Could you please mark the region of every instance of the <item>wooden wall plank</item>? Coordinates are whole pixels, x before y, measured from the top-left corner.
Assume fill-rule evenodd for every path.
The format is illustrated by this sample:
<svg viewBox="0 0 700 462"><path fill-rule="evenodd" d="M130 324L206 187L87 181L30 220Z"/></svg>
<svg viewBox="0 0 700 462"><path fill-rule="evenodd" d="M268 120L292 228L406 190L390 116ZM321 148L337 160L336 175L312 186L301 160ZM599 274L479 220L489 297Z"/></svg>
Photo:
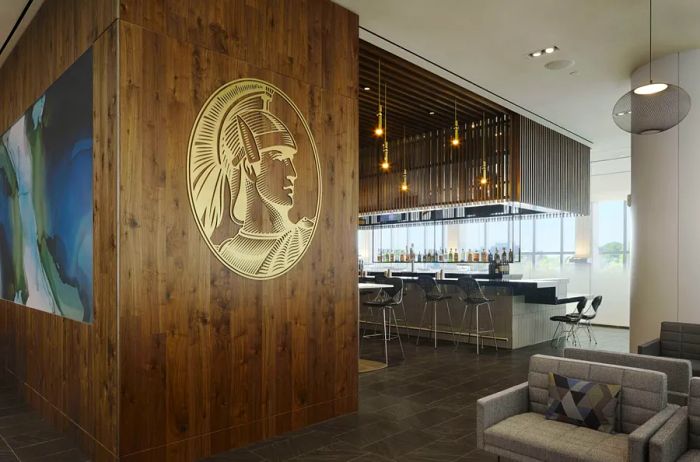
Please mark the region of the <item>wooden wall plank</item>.
<svg viewBox="0 0 700 462"><path fill-rule="evenodd" d="M0 310L5 321L2 332L3 343L8 344L5 368L19 383L28 401L60 429L76 438L83 449L97 461L115 460L117 448L117 315L115 281L116 238L115 233L116 187L116 51L117 43L114 25L117 9L115 0L47 0L37 14L0 70L0 133L5 131L81 55L93 45L93 136L94 232L93 236L94 270L94 321L91 326L0 300Z"/></svg>
<svg viewBox="0 0 700 462"><path fill-rule="evenodd" d="M326 0L286 1L161 0L150 2L122 0L120 27L120 160L120 356L121 392L120 453L124 460L191 460L294 429L357 408L357 335L356 242L358 189L357 16ZM303 259L289 273L269 281L246 280L224 267L209 250L192 217L187 192L187 149L191 126L205 101L221 84L243 77L263 79L282 89L298 106L312 129L319 152L323 182L323 204L316 235ZM310 200L309 190L296 190L296 201Z"/></svg>

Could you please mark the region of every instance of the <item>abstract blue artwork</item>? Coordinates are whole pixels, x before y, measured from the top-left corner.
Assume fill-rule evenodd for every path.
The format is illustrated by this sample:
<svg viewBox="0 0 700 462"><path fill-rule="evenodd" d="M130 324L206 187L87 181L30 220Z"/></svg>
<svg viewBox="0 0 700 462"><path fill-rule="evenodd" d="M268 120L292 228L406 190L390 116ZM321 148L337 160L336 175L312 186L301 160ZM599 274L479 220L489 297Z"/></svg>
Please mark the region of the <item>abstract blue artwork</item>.
<svg viewBox="0 0 700 462"><path fill-rule="evenodd" d="M60 76L47 90L0 138L0 297L33 308L83 322L91 322L93 318L93 139L92 52L88 51Z"/></svg>

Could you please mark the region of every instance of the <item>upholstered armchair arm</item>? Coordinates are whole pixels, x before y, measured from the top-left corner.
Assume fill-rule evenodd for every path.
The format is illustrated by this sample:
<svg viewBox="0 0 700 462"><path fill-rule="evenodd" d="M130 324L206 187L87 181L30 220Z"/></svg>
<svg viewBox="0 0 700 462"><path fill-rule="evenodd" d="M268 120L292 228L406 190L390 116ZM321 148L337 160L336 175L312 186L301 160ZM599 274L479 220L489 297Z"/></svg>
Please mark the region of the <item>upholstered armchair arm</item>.
<svg viewBox="0 0 700 462"><path fill-rule="evenodd" d="M523 383L502 391L477 400L477 448L484 449L484 431L499 422L509 417L527 412L529 405L528 382Z"/></svg>
<svg viewBox="0 0 700 462"><path fill-rule="evenodd" d="M659 337L658 338L645 343L638 346L638 354L648 355L653 356L661 356L661 346Z"/></svg>
<svg viewBox="0 0 700 462"><path fill-rule="evenodd" d="M644 462L648 460L649 442L654 434L668 421L679 408L677 405L669 405L640 426L629 435L629 462Z"/></svg>
<svg viewBox="0 0 700 462"><path fill-rule="evenodd" d="M675 413L650 440L649 448L650 452L650 460L657 462L674 462L683 454L688 450L688 407L681 407Z"/></svg>

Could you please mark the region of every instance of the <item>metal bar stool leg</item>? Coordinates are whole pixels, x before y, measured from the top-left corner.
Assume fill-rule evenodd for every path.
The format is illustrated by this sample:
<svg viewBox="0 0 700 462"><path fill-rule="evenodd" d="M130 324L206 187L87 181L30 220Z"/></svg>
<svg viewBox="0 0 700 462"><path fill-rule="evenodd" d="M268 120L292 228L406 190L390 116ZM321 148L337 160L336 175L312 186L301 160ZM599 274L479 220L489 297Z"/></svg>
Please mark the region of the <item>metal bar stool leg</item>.
<svg viewBox="0 0 700 462"><path fill-rule="evenodd" d="M479 326L479 309L480 305L476 305L475 307L476 315L476 332L475 330L476 335L477 355L481 354L480 353L479 346L480 327Z"/></svg>
<svg viewBox="0 0 700 462"><path fill-rule="evenodd" d="M433 302L433 323L434 327L433 331L434 341L434 349L437 349L437 302Z"/></svg>
<svg viewBox="0 0 700 462"><path fill-rule="evenodd" d="M467 337L467 342L468 344L470 339L470 335L469 331L465 331L465 322L468 309L468 304L465 304L463 312L463 315L459 326L460 332L462 334L466 333Z"/></svg>
<svg viewBox="0 0 700 462"><path fill-rule="evenodd" d="M386 308L382 308L383 325L384 341L385 359L385 363L388 367L389 364L388 357L388 346L387 329Z"/></svg>
<svg viewBox="0 0 700 462"><path fill-rule="evenodd" d="M402 354L403 359L405 359L405 353L402 345L402 341L400 335L397 335L397 336ZM391 309L392 312L397 333L399 328L398 323L394 309Z"/></svg>
<svg viewBox="0 0 700 462"><path fill-rule="evenodd" d="M491 323L491 331L494 343L494 346L497 354L498 351L497 340L496 340L494 323L492 315L491 304L489 303L487 304L488 310L488 311Z"/></svg>
<svg viewBox="0 0 700 462"><path fill-rule="evenodd" d="M453 324L449 303L446 299L445 302L446 306L450 327L450 328L452 332L453 339L453 343L456 347L457 343L456 340L456 336Z"/></svg>
<svg viewBox="0 0 700 462"><path fill-rule="evenodd" d="M424 309L422 314L420 324L419 322L417 337L416 341L416 345L418 345L424 325L424 322L427 309L428 302L426 301L424 305Z"/></svg>
<svg viewBox="0 0 700 462"><path fill-rule="evenodd" d="M595 334L591 324L590 325L590 321L587 326L588 330L589 330L589 334L592 338L595 344L598 344L597 339L595 336Z"/></svg>
<svg viewBox="0 0 700 462"><path fill-rule="evenodd" d="M403 320L404 326L406 333L407 337L410 338L410 331L408 327L407 321L407 317L404 303L402 298L401 305L401 306L403 314Z"/></svg>
<svg viewBox="0 0 700 462"><path fill-rule="evenodd" d="M557 333L559 330L562 323L563 322L559 321L555 329L554 333L550 342L550 344L553 348L558 342L559 338L557 337Z"/></svg>

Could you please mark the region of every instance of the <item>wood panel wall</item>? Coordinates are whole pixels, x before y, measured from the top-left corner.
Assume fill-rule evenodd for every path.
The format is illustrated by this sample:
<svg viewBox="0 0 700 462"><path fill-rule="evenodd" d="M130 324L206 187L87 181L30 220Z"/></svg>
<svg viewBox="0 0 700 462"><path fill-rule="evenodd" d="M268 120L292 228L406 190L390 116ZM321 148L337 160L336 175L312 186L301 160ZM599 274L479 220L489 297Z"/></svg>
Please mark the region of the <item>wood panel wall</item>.
<svg viewBox="0 0 700 462"><path fill-rule="evenodd" d="M127 461L192 460L354 410L357 405L357 334L356 241L358 190L358 132L357 85L358 17L327 0L224 1L122 0L120 10L120 188L119 235L120 261L120 455ZM188 205L186 171L188 139L193 122L207 97L225 82L245 77L269 81L291 96L307 119L318 146L323 178L323 200L319 228L305 256L289 273L269 281L252 281L233 274L215 258L200 235Z"/></svg>
<svg viewBox="0 0 700 462"><path fill-rule="evenodd" d="M88 325L0 300L0 336L4 349L4 372L17 381L25 398L56 426L77 438L81 445L96 461L114 460L117 452L117 340L115 204L116 112L116 2L112 0L47 0L0 70L0 134L10 127L80 55L93 45L94 157L94 322Z"/></svg>
<svg viewBox="0 0 700 462"><path fill-rule="evenodd" d="M588 215L590 211L590 148L587 146L523 116L518 116L515 131L518 141L520 172L520 198L521 202L551 209L564 211L580 215Z"/></svg>

